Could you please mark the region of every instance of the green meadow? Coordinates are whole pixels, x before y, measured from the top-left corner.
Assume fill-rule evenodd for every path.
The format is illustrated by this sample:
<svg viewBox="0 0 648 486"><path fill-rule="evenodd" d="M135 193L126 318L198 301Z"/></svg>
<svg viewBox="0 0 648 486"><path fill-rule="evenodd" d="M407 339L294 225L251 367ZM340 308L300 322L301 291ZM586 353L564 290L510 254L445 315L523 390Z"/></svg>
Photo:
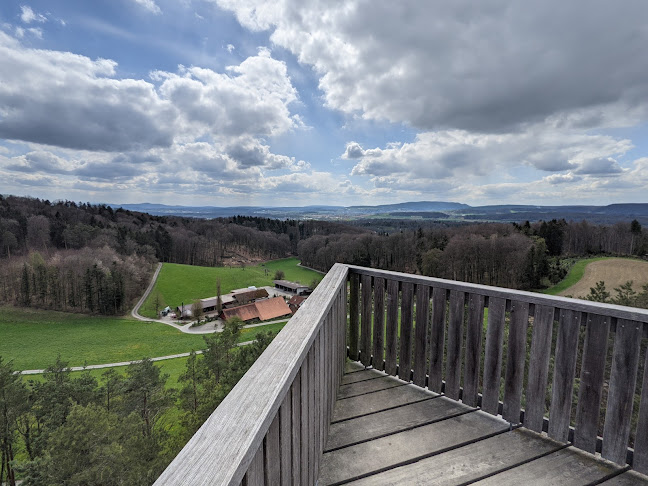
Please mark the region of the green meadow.
<svg viewBox="0 0 648 486"><path fill-rule="evenodd" d="M155 318L154 296L159 292L165 304L173 308L182 304L190 304L196 299L212 297L217 294L217 281L220 280L222 295L232 290L252 286L271 286L276 270L282 270L287 280L308 284L315 279L322 280L323 274L298 266L299 261L296 257L287 259L275 260L251 266L239 267L204 267L164 263L153 290L140 309L140 314L150 318Z"/></svg>
<svg viewBox="0 0 648 486"><path fill-rule="evenodd" d="M10 307L0 307L0 355L6 360L11 360L15 369L44 369L55 361L58 355L71 366L79 366L137 360L146 357L156 357L182 353L204 348L204 341L201 335L185 334L169 326L154 322L144 322L126 318L114 318ZM278 332L285 323L278 323L241 330L240 342L253 340L258 332L267 331Z"/></svg>

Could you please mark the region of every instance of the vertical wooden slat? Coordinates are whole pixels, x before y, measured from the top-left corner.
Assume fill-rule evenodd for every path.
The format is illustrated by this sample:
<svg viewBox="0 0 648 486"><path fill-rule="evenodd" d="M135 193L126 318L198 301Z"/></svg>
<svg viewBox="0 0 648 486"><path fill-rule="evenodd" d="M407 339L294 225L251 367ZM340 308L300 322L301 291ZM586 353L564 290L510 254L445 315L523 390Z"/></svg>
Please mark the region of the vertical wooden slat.
<svg viewBox="0 0 648 486"><path fill-rule="evenodd" d="M397 363L398 326L398 314L399 286L398 281L393 280L389 280L387 284L387 311L386 334L386 353L385 372L391 375L396 375Z"/></svg>
<svg viewBox="0 0 648 486"><path fill-rule="evenodd" d="M635 442L633 464L634 469L643 474L648 474L648 350L646 350L646 354L642 384L639 417L636 433Z"/></svg>
<svg viewBox="0 0 648 486"><path fill-rule="evenodd" d="M610 324L609 318L598 315L588 314L581 372L574 439L575 446L588 452L595 453L603 381L604 377L609 328Z"/></svg>
<svg viewBox="0 0 648 486"><path fill-rule="evenodd" d="M536 432L542 432L543 420L545 408L545 400L552 340L554 311L554 307L540 305L536 305L535 309L531 349L529 361L529 365L524 426Z"/></svg>
<svg viewBox="0 0 648 486"><path fill-rule="evenodd" d="M301 369L297 374L291 388L291 418L292 428L291 432L292 440L292 484L300 484L302 477L302 468L303 468L301 455L303 450L302 431L302 417L301 413L302 409L301 390Z"/></svg>
<svg viewBox="0 0 648 486"><path fill-rule="evenodd" d="M359 285L360 279L358 274L350 274L350 281L349 304L350 323L349 334L349 352L351 359L356 360L358 359L359 347Z"/></svg>
<svg viewBox="0 0 648 486"><path fill-rule="evenodd" d="M512 301L511 310L511 319L509 331L508 352L506 371L504 400L503 411L503 418L511 423L516 424L520 422L521 403L526 353L526 338L528 323L528 317L529 307L528 302Z"/></svg>
<svg viewBox="0 0 648 486"><path fill-rule="evenodd" d="M265 442L264 464L265 474L265 484L271 484L276 485L280 484L281 480L280 442L280 427L279 414L277 414L271 424L266 435Z"/></svg>
<svg viewBox="0 0 648 486"><path fill-rule="evenodd" d="M502 359L506 301L502 298L494 298L489 298L488 315L488 321L485 346L484 369L482 398L481 409L493 415L498 415Z"/></svg>
<svg viewBox="0 0 648 486"><path fill-rule="evenodd" d="M432 298L432 319L430 325L430 340L428 388L434 392L441 393L442 389L442 373L445 332L446 308L446 290L441 288L434 288Z"/></svg>
<svg viewBox="0 0 648 486"><path fill-rule="evenodd" d="M309 464L311 459L309 455L309 431L310 427L309 420L309 398L310 394L309 389L310 380L309 369L309 361L308 356L304 359L301 370L301 436L300 443L301 447L300 460L301 458L300 466L301 476L300 480L301 484L306 485L311 484L309 481Z"/></svg>
<svg viewBox="0 0 648 486"><path fill-rule="evenodd" d="M602 454L604 458L619 464L625 464L630 431L633 401L639 362L639 356L642 334L642 325L636 322L619 319L616 326L614 349L603 437Z"/></svg>
<svg viewBox="0 0 648 486"><path fill-rule="evenodd" d="M309 480L308 484L315 484L316 477L316 472L315 468L317 459L316 456L315 436L316 422L316 406L315 393L316 389L315 380L315 354L311 348L311 350L308 355L307 360L309 361L308 370L309 384L308 403L308 455L309 459L308 468L308 476Z"/></svg>
<svg viewBox="0 0 648 486"><path fill-rule="evenodd" d="M374 280L374 314L373 347L373 367L380 370L384 369L384 354L385 312L385 279L377 276Z"/></svg>
<svg viewBox="0 0 648 486"><path fill-rule="evenodd" d="M322 334L321 329L315 340L314 351L314 359L313 382L315 383L314 392L314 459L314 468L315 480L319 470L321 438L322 434L322 409L323 401L321 398L321 393L323 389L321 367L321 353L322 347L321 338Z"/></svg>
<svg viewBox="0 0 648 486"><path fill-rule="evenodd" d="M463 325L465 304L465 293L460 291L452 290L450 293L450 309L448 329L448 336L446 370L446 379L445 394L449 397L455 399L459 399L460 384L461 376L461 356L463 336Z"/></svg>
<svg viewBox="0 0 648 486"><path fill-rule="evenodd" d="M292 482L292 418L291 409L292 391L289 390L280 408L279 416L280 418L280 454L281 486L289 486Z"/></svg>
<svg viewBox="0 0 648 486"><path fill-rule="evenodd" d="M423 285L417 285L416 294L416 318L415 337L414 352L415 356L414 361L413 383L424 388L425 384L427 371L427 345L429 324L429 309L430 287Z"/></svg>
<svg viewBox="0 0 648 486"><path fill-rule="evenodd" d="M469 311L466 335L466 349L464 385L462 399L463 403L473 407L477 405L480 370L480 365L482 346L482 334L484 315L484 295L469 294Z"/></svg>
<svg viewBox="0 0 648 486"><path fill-rule="evenodd" d="M360 357L361 362L366 366L371 365L372 337L372 297L371 276L367 275L361 275L361 335L360 340L361 342Z"/></svg>
<svg viewBox="0 0 648 486"><path fill-rule="evenodd" d="M412 339L413 307L413 301L414 289L412 283L402 283L401 308L400 341L399 364L399 378L406 381L410 381L411 373Z"/></svg>
<svg viewBox="0 0 648 486"><path fill-rule="evenodd" d="M561 309L556 348L552 392L552 398L549 419L548 435L554 439L563 442L568 440L572 401L578 346L578 341L581 318L581 313L570 310Z"/></svg>
<svg viewBox="0 0 648 486"><path fill-rule="evenodd" d="M264 475L264 447L263 443L262 443L256 453L246 473L245 478L245 484L248 486L262 486L265 484Z"/></svg>

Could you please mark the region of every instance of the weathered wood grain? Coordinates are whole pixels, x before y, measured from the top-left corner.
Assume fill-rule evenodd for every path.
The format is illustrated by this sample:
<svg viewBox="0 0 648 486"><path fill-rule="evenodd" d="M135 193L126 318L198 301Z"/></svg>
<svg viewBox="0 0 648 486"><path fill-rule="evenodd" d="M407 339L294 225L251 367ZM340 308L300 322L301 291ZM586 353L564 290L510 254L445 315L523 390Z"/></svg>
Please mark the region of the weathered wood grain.
<svg viewBox="0 0 648 486"><path fill-rule="evenodd" d="M384 270L380 270L352 265L346 265L352 274L357 274L377 276L415 284L423 284L432 287L438 287L448 290L456 290L471 293L476 293L490 297L522 301L532 304L547 305L569 310L605 315L618 318L648 323L648 310L605 303L592 302L564 297L490 286L416 275Z"/></svg>
<svg viewBox="0 0 648 486"><path fill-rule="evenodd" d="M503 418L513 424L520 423L521 401L525 366L526 350L526 341L529 312L528 302L512 301L511 306L511 318L509 331L508 348L508 352L504 392Z"/></svg>
<svg viewBox="0 0 648 486"><path fill-rule="evenodd" d="M302 433L301 428L302 424L301 413L301 369L294 380L291 390L291 415L292 461L292 476L291 474L292 484L300 484L302 476L302 464L301 455L303 450L302 443Z"/></svg>
<svg viewBox="0 0 648 486"><path fill-rule="evenodd" d="M572 398L577 356L579 332L581 320L581 312L561 309L556 348L551 402L548 433L550 437L562 442L567 442L568 438L572 403Z"/></svg>
<svg viewBox="0 0 648 486"><path fill-rule="evenodd" d="M573 447L569 447L555 452L531 462L490 477L474 484L482 486L554 485L575 486L593 484L618 470L619 469L608 462L596 461L592 457Z"/></svg>
<svg viewBox="0 0 648 486"><path fill-rule="evenodd" d="M444 353L446 318L446 289L434 288L432 300L432 315L430 335L429 373L428 382L428 389L441 394L443 377L442 372Z"/></svg>
<svg viewBox="0 0 648 486"><path fill-rule="evenodd" d="M359 478L367 474L388 469L440 451L476 440L508 429L507 423L477 411L377 439L325 453L323 457L322 467L318 484L326 485Z"/></svg>
<svg viewBox="0 0 648 486"><path fill-rule="evenodd" d="M264 486L265 482L264 475L264 448L262 443L259 448L255 454L252 461L246 474L246 486Z"/></svg>
<svg viewBox="0 0 648 486"><path fill-rule="evenodd" d="M349 483L349 486L394 486L403 485L454 486L458 484L466 484L524 462L529 461L556 450L562 446L552 441L544 439L523 429L518 429L448 451L428 458L375 475Z"/></svg>
<svg viewBox="0 0 648 486"><path fill-rule="evenodd" d="M480 364L482 348L482 333L484 317L484 295L469 294L469 311L466 334L465 371L462 401L469 406L477 406L480 372Z"/></svg>
<svg viewBox="0 0 648 486"><path fill-rule="evenodd" d="M370 400L365 396L359 396L337 401L333 416L332 422L345 420L359 416L373 413L393 407L428 399L437 395L412 385L407 385L399 387L383 390L373 393Z"/></svg>
<svg viewBox="0 0 648 486"><path fill-rule="evenodd" d="M542 431L545 408L545 400L552 340L554 313L555 309L549 306L537 305L535 311L533 327L526 396L526 404L524 420L524 426L536 432Z"/></svg>
<svg viewBox="0 0 648 486"><path fill-rule="evenodd" d="M489 301L488 325L486 335L482 400L481 406L482 410L494 415L498 414L502 358L506 300L499 298L491 298Z"/></svg>
<svg viewBox="0 0 648 486"><path fill-rule="evenodd" d="M610 377L603 437L602 457L618 464L625 464L630 430L634 394L638 369L642 330L640 323L622 320L618 320L616 325L614 349L611 373Z"/></svg>
<svg viewBox="0 0 648 486"><path fill-rule="evenodd" d="M381 390L404 385L407 383L392 376L385 376L377 379L368 380L340 386L338 394L338 399L344 399L356 396L363 395ZM367 399L371 400L372 396L368 396Z"/></svg>
<svg viewBox="0 0 648 486"><path fill-rule="evenodd" d="M341 382L341 386L362 381L370 380L383 377L386 375L379 371L372 369L367 369L362 371L343 375Z"/></svg>
<svg viewBox="0 0 648 486"><path fill-rule="evenodd" d="M300 480L301 484L309 484L309 465L312 459L309 447L309 433L311 429L309 412L310 400L309 383L310 385L309 359L305 359L302 365L301 372L301 432L300 445L301 449L300 456L301 460L300 469L301 473Z"/></svg>
<svg viewBox="0 0 648 486"><path fill-rule="evenodd" d="M326 449L330 450L391 434L463 413L469 412L473 409L453 400L442 397L438 397L433 399L421 401L349 420L332 424L330 430L330 434Z"/></svg>
<svg viewBox="0 0 648 486"><path fill-rule="evenodd" d="M361 294L362 298L361 305L361 339L360 360L365 366L369 366L371 363L372 341L372 308L373 302L371 276L363 275L361 278Z"/></svg>
<svg viewBox="0 0 648 486"><path fill-rule="evenodd" d="M349 296L349 351L350 357L354 360L359 359L360 320L359 322L360 276L357 274L351 274L349 277L349 287L350 289Z"/></svg>
<svg viewBox="0 0 648 486"><path fill-rule="evenodd" d="M399 356L399 378L409 382L410 380L412 365L412 349L413 305L414 286L410 283L402 284L401 301L400 345Z"/></svg>
<svg viewBox="0 0 648 486"><path fill-rule="evenodd" d="M648 485L648 479L644 476L630 470L612 478L601 483L600 484L604 486L633 486Z"/></svg>
<svg viewBox="0 0 648 486"><path fill-rule="evenodd" d="M374 319L373 342L373 364L374 368L383 370L384 366L384 345L385 323L385 279L380 277L374 278Z"/></svg>
<svg viewBox="0 0 648 486"><path fill-rule="evenodd" d="M281 406L279 415L280 423L280 460L281 482L281 486L289 486L292 482L292 457L292 429L293 425L292 418L292 392L288 392Z"/></svg>
<svg viewBox="0 0 648 486"><path fill-rule="evenodd" d="M595 453L599 414L604 374L610 322L608 318L600 315L588 314L582 363L578 402L577 407L574 440L574 445L579 448L591 453Z"/></svg>
<svg viewBox="0 0 648 486"><path fill-rule="evenodd" d="M450 309L448 329L447 357L446 366L446 377L445 392L448 397L455 399L459 399L460 384L461 376L461 361L463 337L463 327L465 304L465 296L464 292L454 290L450 292Z"/></svg>
<svg viewBox="0 0 648 486"><path fill-rule="evenodd" d="M313 347L312 346L306 360L308 362L308 379L309 383L308 390L308 426L307 430L308 450L309 461L307 465L308 471L308 484L314 484L316 477L316 469L317 460L315 440L316 440L316 409L316 396L314 356Z"/></svg>
<svg viewBox="0 0 648 486"><path fill-rule="evenodd" d="M281 481L280 434L280 426L279 415L277 415L271 424L265 439L264 452L264 467L267 484L279 485Z"/></svg>
<svg viewBox="0 0 648 486"><path fill-rule="evenodd" d="M413 382L418 385L423 387L426 385L427 365L427 348L429 321L430 287L423 285L418 285L416 289L416 320L414 346L414 361Z"/></svg>
<svg viewBox="0 0 648 486"><path fill-rule="evenodd" d="M634 455L633 468L641 473L648 475L648 352L646 352L642 384L638 424L636 431L635 446Z"/></svg>
<svg viewBox="0 0 648 486"><path fill-rule="evenodd" d="M386 348L385 371L391 375L396 375L397 369L398 335L398 328L399 314L398 310L399 298L399 283L395 280L389 280L387 283L387 311L386 334Z"/></svg>

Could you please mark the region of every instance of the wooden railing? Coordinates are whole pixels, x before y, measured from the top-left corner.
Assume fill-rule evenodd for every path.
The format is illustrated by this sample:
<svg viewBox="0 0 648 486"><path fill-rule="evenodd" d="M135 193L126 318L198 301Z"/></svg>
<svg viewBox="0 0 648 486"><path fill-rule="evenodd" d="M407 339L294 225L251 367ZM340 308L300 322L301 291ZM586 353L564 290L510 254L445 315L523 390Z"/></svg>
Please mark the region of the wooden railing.
<svg viewBox="0 0 648 486"><path fill-rule="evenodd" d="M346 351L345 334L347 318L347 267L336 263L299 311L289 322L158 479L156 485L245 485L315 484L338 386L343 372Z"/></svg>
<svg viewBox="0 0 648 486"><path fill-rule="evenodd" d="M648 311L626 307L358 267L350 266L350 301L349 353L351 358L436 392L471 405L537 432L546 431L550 437L589 452L599 451L604 458L619 464L630 464L638 471L648 473L648 333ZM634 401L639 404L633 416ZM646 356L641 364L640 355Z"/></svg>
<svg viewBox="0 0 648 486"><path fill-rule="evenodd" d="M159 485L200 485L315 484L347 352L351 358L467 404L549 436L589 452L601 452L603 457L619 464L631 464L638 472L648 472L648 311L638 309L346 265L336 264L301 308L154 484Z"/></svg>

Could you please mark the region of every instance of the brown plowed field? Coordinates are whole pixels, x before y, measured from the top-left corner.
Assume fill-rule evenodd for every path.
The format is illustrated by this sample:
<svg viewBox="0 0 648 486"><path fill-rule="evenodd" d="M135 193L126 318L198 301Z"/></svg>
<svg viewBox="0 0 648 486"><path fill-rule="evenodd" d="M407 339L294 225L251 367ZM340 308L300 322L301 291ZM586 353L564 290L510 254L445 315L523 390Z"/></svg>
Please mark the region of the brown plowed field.
<svg viewBox="0 0 648 486"><path fill-rule="evenodd" d="M594 287L597 282L604 281L607 290L615 297L614 288L619 286L629 280L633 280L633 289L640 292L642 284L648 283L648 262L637 260L617 258L603 260L594 262L587 265L582 279L574 285L559 294L564 296L569 295L576 298L583 298L590 293L590 287Z"/></svg>

